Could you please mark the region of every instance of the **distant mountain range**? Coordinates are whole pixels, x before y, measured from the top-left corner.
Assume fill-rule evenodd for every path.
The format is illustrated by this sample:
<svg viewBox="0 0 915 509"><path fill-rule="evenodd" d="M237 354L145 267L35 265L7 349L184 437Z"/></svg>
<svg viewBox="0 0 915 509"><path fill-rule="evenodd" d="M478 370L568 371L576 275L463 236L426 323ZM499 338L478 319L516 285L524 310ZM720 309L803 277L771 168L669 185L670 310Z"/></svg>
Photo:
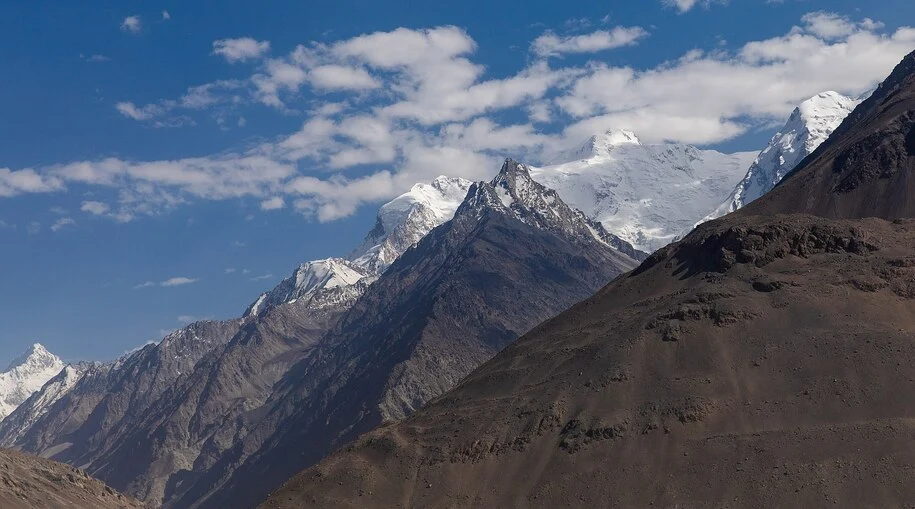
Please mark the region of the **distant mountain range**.
<svg viewBox="0 0 915 509"><path fill-rule="evenodd" d="M610 131L593 136L578 150L560 156L552 165L534 168L508 159L492 182L474 182L445 176L415 187L380 208L375 226L347 257L305 262L273 289L256 298L239 319L195 323L112 363L81 363L68 366L41 349L6 387L0 374L0 395L9 401L10 416L0 422L0 444L78 465L115 487L156 507L219 507L255 503L286 478L379 424L398 421L447 391L522 334L603 287L735 195L747 200L762 175L773 184L792 168L787 153L796 156L822 142L847 101L834 94L823 94L802 106L776 138L780 156L775 157L772 144L761 154L724 154L683 145L642 145L630 131Z"/></svg>

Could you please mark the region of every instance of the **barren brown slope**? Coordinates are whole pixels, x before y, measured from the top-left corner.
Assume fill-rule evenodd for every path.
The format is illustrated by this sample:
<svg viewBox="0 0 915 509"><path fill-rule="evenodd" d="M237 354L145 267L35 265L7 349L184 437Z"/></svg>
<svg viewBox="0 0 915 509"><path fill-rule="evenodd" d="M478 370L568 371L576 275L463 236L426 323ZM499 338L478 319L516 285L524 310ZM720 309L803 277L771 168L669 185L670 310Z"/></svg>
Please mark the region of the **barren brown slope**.
<svg viewBox="0 0 915 509"><path fill-rule="evenodd" d="M876 94L856 110L844 126L772 195L731 216L701 226L681 242L657 252L632 274L616 280L591 298L535 329L470 375L462 384L399 424L378 429L286 483L263 507L559 507L569 505L603 507L821 507L900 507L915 502L915 279L915 220L829 219L860 216L912 216L907 199L912 157L909 150L915 107L915 66L910 55ZM782 210L823 215L771 215Z"/></svg>
<svg viewBox="0 0 915 509"><path fill-rule="evenodd" d="M772 191L737 213L748 215L798 212L838 218L879 217L890 218L915 216L915 111L915 52L905 58L883 84L846 119L828 140L807 158Z"/></svg>
<svg viewBox="0 0 915 509"><path fill-rule="evenodd" d="M76 468L49 460L22 454L14 451L0 450L0 506L4 509L124 509L143 508L142 504L115 491Z"/></svg>
<svg viewBox="0 0 915 509"><path fill-rule="evenodd" d="M802 216L730 219L705 225L681 243L653 255L641 269L538 328L469 376L460 386L400 423L377 430L286 483L263 507L562 507L570 502L589 507L706 506L810 507L836 503L848 507L891 507L915 500L915 351L912 347L915 319L915 221L838 221Z"/></svg>

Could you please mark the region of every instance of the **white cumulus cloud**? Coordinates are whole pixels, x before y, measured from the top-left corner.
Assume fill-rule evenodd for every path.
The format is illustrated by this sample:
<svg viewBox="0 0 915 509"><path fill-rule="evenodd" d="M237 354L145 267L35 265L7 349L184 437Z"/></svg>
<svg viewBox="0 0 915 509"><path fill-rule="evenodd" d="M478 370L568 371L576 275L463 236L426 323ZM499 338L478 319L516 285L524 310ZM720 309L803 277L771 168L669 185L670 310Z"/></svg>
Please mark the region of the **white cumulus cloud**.
<svg viewBox="0 0 915 509"><path fill-rule="evenodd" d="M270 43L267 41L258 41L249 37L229 39L221 39L213 42L213 54L221 56L229 63L235 63L262 58L270 49Z"/></svg>
<svg viewBox="0 0 915 509"><path fill-rule="evenodd" d="M134 34L139 34L142 30L142 24L140 16L136 15L132 15L125 18L121 23L120 27L122 31Z"/></svg>
<svg viewBox="0 0 915 509"><path fill-rule="evenodd" d="M915 29L905 27L886 32L878 21L853 19L826 13L811 13L783 33L754 40L732 50L710 49L671 50L665 62L653 66L616 65L613 61L545 58L522 62L520 71L501 74L485 67L476 58L477 43L464 29L450 26L377 32L342 40L304 43L283 55L261 59L248 76L191 86L182 96L145 105L123 102L116 107L126 117L149 123L166 121L171 115L228 108L243 102L261 102L283 113L295 112L303 117L299 128L271 139L211 154L176 159L140 160L112 157L56 164L45 168L0 169L0 198L29 193L64 191L69 187L106 189L112 196L87 207L84 212L124 221L137 217L160 214L199 200L252 199L266 210L287 208L324 222L352 215L362 205L389 199L417 183L445 174L475 179L488 178L507 154L536 164L555 152L578 146L592 134L611 128L632 129L644 142L718 143L783 120L800 101L827 89L855 96L875 86L915 45ZM617 28L571 36L546 34L530 45L533 55L540 57L577 53L585 55L639 39L612 35Z"/></svg>

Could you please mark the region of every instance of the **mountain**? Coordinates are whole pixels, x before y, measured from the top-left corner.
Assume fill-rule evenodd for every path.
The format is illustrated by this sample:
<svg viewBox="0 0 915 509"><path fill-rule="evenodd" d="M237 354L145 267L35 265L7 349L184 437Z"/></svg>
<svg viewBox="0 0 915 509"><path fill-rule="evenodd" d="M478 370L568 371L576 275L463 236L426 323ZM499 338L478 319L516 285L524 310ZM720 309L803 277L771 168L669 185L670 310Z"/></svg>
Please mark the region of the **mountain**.
<svg viewBox="0 0 915 509"><path fill-rule="evenodd" d="M836 218L881 217L885 218L908 217L915 215L915 178L910 174L915 165L915 114L912 105L915 100L915 54L906 57L893 72L836 130L833 136L793 171L770 193L753 203L751 214L766 214L774 211L804 213Z"/></svg>
<svg viewBox="0 0 915 509"><path fill-rule="evenodd" d="M630 131L612 130L592 137L577 150L559 156L557 164L531 169L534 180L557 191L562 199L571 206L579 209L638 250L650 253L672 241L683 230L690 227L724 201L745 174L756 153L723 154L712 150L701 150L688 145L676 144L643 145Z"/></svg>
<svg viewBox="0 0 915 509"><path fill-rule="evenodd" d="M0 507L7 509L49 509L72 508L115 509L140 509L145 507L135 500L128 498L89 476L82 470L45 459L27 455L14 451L0 450Z"/></svg>
<svg viewBox="0 0 915 509"><path fill-rule="evenodd" d="M374 280L374 273L349 261L338 258L307 262L298 267L291 276L285 279L270 291L263 294L246 310L244 317L259 316L276 307L302 299L314 302L313 307L327 306L353 300Z"/></svg>
<svg viewBox="0 0 915 509"><path fill-rule="evenodd" d="M407 192L381 207L378 214L375 226L368 234L362 244L349 255L349 261L374 273L381 273L398 257L435 227L451 219L466 195L472 182L461 178L440 176L429 184L419 183L415 185Z"/></svg>
<svg viewBox="0 0 915 509"><path fill-rule="evenodd" d="M399 257L343 316L314 349L279 382L262 412L254 416L253 428L211 470L169 503L168 507L217 507L254 505L285 478L375 426L400 419L457 384L468 373L537 324L593 292L637 263L603 240L610 237L603 227L565 204L557 193L533 181L526 166L508 160L493 181L474 183L451 220L438 227Z"/></svg>
<svg viewBox="0 0 915 509"><path fill-rule="evenodd" d="M156 506L164 502L180 481L209 466L212 457L218 456L248 430L239 423L241 415L261 407L275 384L375 279L363 269L343 259L329 259L302 264L291 276L254 302L242 319L219 322L198 322L168 336L164 340L109 364L93 363L69 366L0 425L0 443L80 466L112 485Z"/></svg>
<svg viewBox="0 0 915 509"><path fill-rule="evenodd" d="M456 387L402 421L376 429L290 480L261 507L554 507L572 504L584 507L820 507L896 507L915 499L913 431L915 360L910 333L915 325L915 221L910 205L915 117L915 52L904 61L870 99L863 102L821 146L771 192L737 212L699 226L682 241L657 251L635 271L618 278L592 297L540 325L469 375Z"/></svg>
<svg viewBox="0 0 915 509"><path fill-rule="evenodd" d="M861 101L828 90L801 103L792 113L784 127L775 134L753 163L744 178L735 188L728 199L699 222L705 222L735 211L764 195L772 189L805 158L819 147Z"/></svg>
<svg viewBox="0 0 915 509"><path fill-rule="evenodd" d="M440 177L428 185L420 184L381 208L377 226L349 259L333 258L302 263L292 274L252 303L240 319L217 322L198 322L168 336L157 345L149 345L112 363L84 363L68 366L0 425L0 443L77 465L114 486L153 505L160 505L209 470L228 448L248 433L250 424L241 417L258 411L282 376L305 355L365 291L390 262L435 226L450 219L461 200L454 203L455 194L466 195L467 180Z"/></svg>
<svg viewBox="0 0 915 509"><path fill-rule="evenodd" d="M61 359L47 351L41 344L35 343L29 350L16 359L12 361L5 371L0 374L0 422L30 396L37 391L50 379L56 375L63 369L64 365Z"/></svg>

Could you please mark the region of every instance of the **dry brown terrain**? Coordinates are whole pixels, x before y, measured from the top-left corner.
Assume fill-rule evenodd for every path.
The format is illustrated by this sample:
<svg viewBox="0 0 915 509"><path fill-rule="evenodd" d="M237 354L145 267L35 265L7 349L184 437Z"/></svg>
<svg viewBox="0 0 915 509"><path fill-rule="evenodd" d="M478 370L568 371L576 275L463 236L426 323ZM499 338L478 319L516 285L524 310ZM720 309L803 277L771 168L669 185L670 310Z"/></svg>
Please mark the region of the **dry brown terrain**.
<svg viewBox="0 0 915 509"><path fill-rule="evenodd" d="M837 221L801 215L716 222L678 245L654 255L639 272L613 283L594 297L541 326L471 375L463 384L403 422L376 431L288 482L263 507L560 507L569 504L592 507L689 507L706 506L809 507L836 504L847 507L897 507L915 502L915 271L915 221L889 222L881 220Z"/></svg>
<svg viewBox="0 0 915 509"><path fill-rule="evenodd" d="M84 472L73 467L52 461L7 450L0 450L0 506L4 509L122 509L144 508L142 504L115 491L101 482L90 477Z"/></svg>

